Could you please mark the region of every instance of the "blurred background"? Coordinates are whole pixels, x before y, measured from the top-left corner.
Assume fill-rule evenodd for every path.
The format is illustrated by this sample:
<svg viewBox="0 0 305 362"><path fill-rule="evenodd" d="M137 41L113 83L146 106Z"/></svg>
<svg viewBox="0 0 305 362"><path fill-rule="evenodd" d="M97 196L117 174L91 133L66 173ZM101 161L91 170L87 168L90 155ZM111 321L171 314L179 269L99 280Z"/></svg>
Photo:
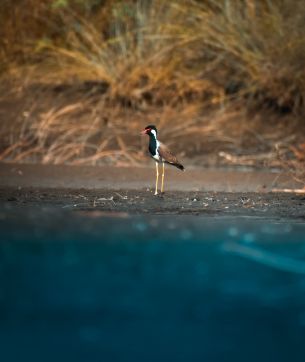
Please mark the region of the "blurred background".
<svg viewBox="0 0 305 362"><path fill-rule="evenodd" d="M304 175L305 145L304 141L305 85L305 8L302 2L295 0L181 0L177 1L117 0L2 0L0 12L0 145L0 159L4 161L94 165L98 164L125 165L142 165L144 158L145 144L138 135L141 128L148 124L156 124L162 131L162 137L184 159L188 159L190 164L207 166L228 165L286 168L301 180Z"/></svg>

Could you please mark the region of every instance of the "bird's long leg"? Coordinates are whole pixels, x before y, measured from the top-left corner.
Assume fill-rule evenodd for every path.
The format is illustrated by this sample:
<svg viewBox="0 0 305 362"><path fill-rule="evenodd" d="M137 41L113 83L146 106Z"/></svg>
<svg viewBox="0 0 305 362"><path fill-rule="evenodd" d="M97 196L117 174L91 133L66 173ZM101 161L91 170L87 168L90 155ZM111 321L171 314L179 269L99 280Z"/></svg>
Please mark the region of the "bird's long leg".
<svg viewBox="0 0 305 362"><path fill-rule="evenodd" d="M164 182L165 168L165 163L164 162L162 163L163 167L162 178L161 189L161 193L163 193L164 186Z"/></svg>
<svg viewBox="0 0 305 362"><path fill-rule="evenodd" d="M158 181L159 171L158 162L156 162L156 180L155 191L155 195L159 194L158 193Z"/></svg>

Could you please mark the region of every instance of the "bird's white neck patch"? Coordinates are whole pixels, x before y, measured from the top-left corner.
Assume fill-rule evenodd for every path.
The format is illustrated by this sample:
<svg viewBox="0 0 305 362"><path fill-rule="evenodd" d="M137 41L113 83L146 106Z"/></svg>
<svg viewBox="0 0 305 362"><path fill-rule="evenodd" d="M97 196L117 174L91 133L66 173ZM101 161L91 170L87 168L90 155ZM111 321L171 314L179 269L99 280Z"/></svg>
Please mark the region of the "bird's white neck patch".
<svg viewBox="0 0 305 362"><path fill-rule="evenodd" d="M157 135L155 130L151 130L151 132L153 135L155 139L157 139Z"/></svg>

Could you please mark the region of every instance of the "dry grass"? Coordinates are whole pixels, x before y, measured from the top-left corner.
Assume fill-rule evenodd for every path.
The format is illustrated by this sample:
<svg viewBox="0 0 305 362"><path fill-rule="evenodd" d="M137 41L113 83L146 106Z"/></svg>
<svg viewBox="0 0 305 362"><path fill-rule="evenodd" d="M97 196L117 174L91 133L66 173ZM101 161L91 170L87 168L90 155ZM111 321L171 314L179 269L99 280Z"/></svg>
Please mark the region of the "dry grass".
<svg viewBox="0 0 305 362"><path fill-rule="evenodd" d="M179 151L187 156L196 156L203 152L218 154L217 158L239 163L258 164L276 163L277 153L275 146L284 135L291 138L283 142L289 146L301 137L301 120L304 115L305 71L303 67L305 55L305 19L303 6L297 1L254 0L154 1L137 0L124 2L108 1L94 4L88 1L86 10L72 1L69 6L58 7L61 3L31 0L26 3L28 11L24 11L24 2L20 0L13 7L4 2L2 13L1 48L2 61L0 67L17 80L16 94L28 95L33 84L47 85L46 99L32 97L31 106L23 107L22 112L26 112L18 132L7 137L7 145L2 149L1 159L18 161L31 160L52 163L96 164L101 161L123 165L141 163L142 149L137 130L148 123L155 123L164 130L163 135L182 147ZM73 92L61 91L51 100L54 85L68 86ZM187 137L193 141L188 149L182 139ZM25 26L31 30L25 37Z"/></svg>

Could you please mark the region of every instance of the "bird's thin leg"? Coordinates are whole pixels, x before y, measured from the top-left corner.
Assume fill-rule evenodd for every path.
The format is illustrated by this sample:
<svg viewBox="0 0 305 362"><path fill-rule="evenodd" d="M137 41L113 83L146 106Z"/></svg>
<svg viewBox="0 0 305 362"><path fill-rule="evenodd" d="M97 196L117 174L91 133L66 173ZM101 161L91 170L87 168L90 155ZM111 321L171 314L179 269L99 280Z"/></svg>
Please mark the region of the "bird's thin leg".
<svg viewBox="0 0 305 362"><path fill-rule="evenodd" d="M161 193L163 193L164 186L164 182L165 168L165 163L164 162L162 163L163 167L162 178L161 189Z"/></svg>
<svg viewBox="0 0 305 362"><path fill-rule="evenodd" d="M158 183L159 169L157 161L156 164L156 180L155 191L155 195L159 194L158 193Z"/></svg>

